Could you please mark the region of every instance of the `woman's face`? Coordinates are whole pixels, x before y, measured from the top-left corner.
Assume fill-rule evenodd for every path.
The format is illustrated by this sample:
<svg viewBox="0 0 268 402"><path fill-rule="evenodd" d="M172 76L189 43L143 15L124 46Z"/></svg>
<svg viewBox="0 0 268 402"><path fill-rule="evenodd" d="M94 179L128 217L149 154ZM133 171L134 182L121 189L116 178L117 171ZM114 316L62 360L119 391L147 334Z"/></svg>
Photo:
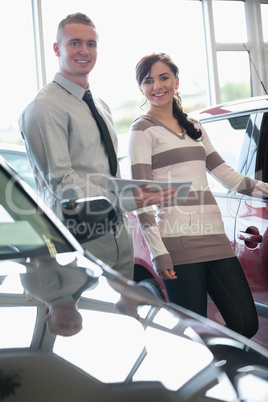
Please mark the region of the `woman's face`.
<svg viewBox="0 0 268 402"><path fill-rule="evenodd" d="M172 104L173 97L179 83L179 78L174 76L174 74L168 65L161 61L158 61L152 65L150 73L143 79L140 89L143 94L149 102L151 107L162 107L167 105Z"/></svg>

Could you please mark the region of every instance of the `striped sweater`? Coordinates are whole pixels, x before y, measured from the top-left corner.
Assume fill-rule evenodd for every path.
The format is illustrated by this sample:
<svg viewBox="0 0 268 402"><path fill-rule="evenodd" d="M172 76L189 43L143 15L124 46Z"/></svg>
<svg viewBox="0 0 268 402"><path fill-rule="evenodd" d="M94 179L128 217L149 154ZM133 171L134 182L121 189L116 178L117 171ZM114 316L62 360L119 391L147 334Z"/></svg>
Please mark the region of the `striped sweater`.
<svg viewBox="0 0 268 402"><path fill-rule="evenodd" d="M192 184L187 201L176 205L161 207L148 207L139 209L137 213L141 228L150 250L152 260L156 272L166 269L170 269L175 265L221 259L236 256L225 233L223 222L219 208L207 182L206 170L208 171L226 187L242 194L259 197L268 197L268 184L247 177L234 171L231 167L227 165L213 147L205 130L199 122L192 120L197 128L201 128L202 136L201 141L196 141L190 138L187 133L177 134L154 117L147 115L142 115L134 121L131 127L129 150L133 179L143 179L165 181L191 180Z"/></svg>

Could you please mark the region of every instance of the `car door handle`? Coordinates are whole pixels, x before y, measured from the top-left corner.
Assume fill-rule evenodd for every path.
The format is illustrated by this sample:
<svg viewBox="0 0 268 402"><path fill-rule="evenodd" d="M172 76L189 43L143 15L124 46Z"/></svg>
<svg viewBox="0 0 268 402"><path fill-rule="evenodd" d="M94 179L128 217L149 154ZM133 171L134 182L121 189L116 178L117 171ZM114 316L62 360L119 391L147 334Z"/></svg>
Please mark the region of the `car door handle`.
<svg viewBox="0 0 268 402"><path fill-rule="evenodd" d="M241 231L238 234L238 238L241 240L248 242L261 243L263 241L263 237L259 234L253 234Z"/></svg>

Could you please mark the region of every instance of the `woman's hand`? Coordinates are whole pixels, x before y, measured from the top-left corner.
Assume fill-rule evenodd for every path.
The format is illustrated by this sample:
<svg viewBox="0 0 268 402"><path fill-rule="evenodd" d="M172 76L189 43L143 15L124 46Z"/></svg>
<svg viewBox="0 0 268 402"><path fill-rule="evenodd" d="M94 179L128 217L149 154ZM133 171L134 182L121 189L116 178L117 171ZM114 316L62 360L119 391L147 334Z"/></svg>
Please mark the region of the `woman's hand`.
<svg viewBox="0 0 268 402"><path fill-rule="evenodd" d="M142 186L133 188L133 193L136 203L137 207L140 208L149 206L154 205L160 205L165 203L173 199L176 195L176 189L174 188L158 191L150 191L150 185L144 185Z"/></svg>
<svg viewBox="0 0 268 402"><path fill-rule="evenodd" d="M159 276L163 279L171 279L169 280L177 279L176 273L174 269L168 269L161 271L159 274Z"/></svg>

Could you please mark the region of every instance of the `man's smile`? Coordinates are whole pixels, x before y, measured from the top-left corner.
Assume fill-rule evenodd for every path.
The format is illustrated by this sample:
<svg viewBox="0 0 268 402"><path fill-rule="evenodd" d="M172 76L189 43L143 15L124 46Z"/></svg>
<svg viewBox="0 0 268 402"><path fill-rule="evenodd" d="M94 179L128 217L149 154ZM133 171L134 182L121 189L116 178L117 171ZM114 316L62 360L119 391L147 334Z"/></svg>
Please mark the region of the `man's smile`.
<svg viewBox="0 0 268 402"><path fill-rule="evenodd" d="M87 64L91 61L87 60L79 60L81 59L77 60L79 59L74 60L78 63L83 64Z"/></svg>

